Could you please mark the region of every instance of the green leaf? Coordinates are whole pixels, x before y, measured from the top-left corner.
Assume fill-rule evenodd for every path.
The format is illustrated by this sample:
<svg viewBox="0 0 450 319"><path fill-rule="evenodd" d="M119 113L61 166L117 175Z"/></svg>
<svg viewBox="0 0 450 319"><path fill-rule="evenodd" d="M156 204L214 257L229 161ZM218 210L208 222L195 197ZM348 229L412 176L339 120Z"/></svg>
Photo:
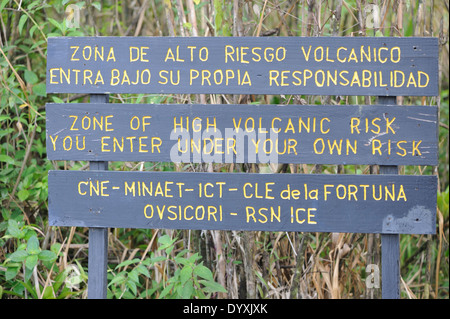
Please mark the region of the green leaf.
<svg viewBox="0 0 450 319"><path fill-rule="evenodd" d="M169 255L172 250L174 249L174 245L173 245L176 240L176 237L175 239L171 239L169 235L164 235L158 239L158 242L162 245L157 249L160 250L165 249L167 255Z"/></svg>
<svg viewBox="0 0 450 319"><path fill-rule="evenodd" d="M216 30L220 30L219 29L222 24L223 15L222 6L222 2L218 0L214 0L215 18L215 26Z"/></svg>
<svg viewBox="0 0 450 319"><path fill-rule="evenodd" d="M201 265L197 265L194 270L194 274L204 279L211 281L213 281L213 276L211 270L209 269L205 266Z"/></svg>
<svg viewBox="0 0 450 319"><path fill-rule="evenodd" d="M23 250L19 250L14 252L9 256L9 258L10 260L16 262L23 262L29 255L27 251Z"/></svg>
<svg viewBox="0 0 450 319"><path fill-rule="evenodd" d="M184 249L176 255L174 259L175 263L185 265L189 264L189 260L186 258L182 256L188 252L184 252L187 250L185 249Z"/></svg>
<svg viewBox="0 0 450 319"><path fill-rule="evenodd" d="M27 252L30 254L39 254L40 251L39 242L37 238L37 236L33 236L29 238L27 245Z"/></svg>
<svg viewBox="0 0 450 319"><path fill-rule="evenodd" d="M8 155L0 154L0 162L4 162L10 164L14 164L14 160L9 156Z"/></svg>
<svg viewBox="0 0 450 319"><path fill-rule="evenodd" d="M47 250L43 250L45 251L41 251L38 255L38 259L42 261L52 261L56 260L57 256L54 252Z"/></svg>
<svg viewBox="0 0 450 319"><path fill-rule="evenodd" d="M35 30L38 28L38 25L34 25L30 28L29 33L29 37L32 38Z"/></svg>
<svg viewBox="0 0 450 319"><path fill-rule="evenodd" d="M62 25L60 23L53 19L48 17L47 20L61 31L62 31Z"/></svg>
<svg viewBox="0 0 450 319"><path fill-rule="evenodd" d="M29 191L25 189L21 190L17 193L17 195L20 201L25 201L29 196Z"/></svg>
<svg viewBox="0 0 450 319"><path fill-rule="evenodd" d="M127 281L126 284L131 291L132 291L134 295L135 297L137 293L137 289L136 284L134 281Z"/></svg>
<svg viewBox="0 0 450 319"><path fill-rule="evenodd" d="M34 72L27 69L24 72L24 77L27 83L32 84L36 84L38 81L38 77Z"/></svg>
<svg viewBox="0 0 450 319"><path fill-rule="evenodd" d="M184 249L182 250L178 253L177 253L176 257L181 257L185 255L189 252L189 249Z"/></svg>
<svg viewBox="0 0 450 319"><path fill-rule="evenodd" d="M79 36L83 36L85 35L82 31L78 30L70 30L67 34L67 36L73 37L77 36L81 37Z"/></svg>
<svg viewBox="0 0 450 319"><path fill-rule="evenodd" d="M59 33L51 32L47 34L47 36L48 38L53 37L59 37L63 36Z"/></svg>
<svg viewBox="0 0 450 319"><path fill-rule="evenodd" d="M407 24L407 26L404 31L404 36L406 37L410 37L414 35L414 19L408 19Z"/></svg>
<svg viewBox="0 0 450 319"><path fill-rule="evenodd" d="M100 3L97 1L94 2L90 4L97 9L99 11L101 11L101 3Z"/></svg>
<svg viewBox="0 0 450 319"><path fill-rule="evenodd" d="M127 260L121 263L114 268L117 270L119 268L130 265L131 264L133 264L138 262L141 260L138 258L134 258L136 259L128 260Z"/></svg>
<svg viewBox="0 0 450 319"><path fill-rule="evenodd" d="M41 1L42 0L37 0L33 2L27 6L27 9L30 10L37 6Z"/></svg>
<svg viewBox="0 0 450 319"><path fill-rule="evenodd" d="M3 0L0 5L0 13L6 5L10 0Z"/></svg>
<svg viewBox="0 0 450 319"><path fill-rule="evenodd" d="M26 258L25 263L25 265L27 269L32 270L37 264L38 260L38 256L36 255L30 255Z"/></svg>
<svg viewBox="0 0 450 319"><path fill-rule="evenodd" d="M185 266L180 272L180 280L181 284L183 284L187 282L188 280L192 278L192 274L193 270L192 267L188 266Z"/></svg>
<svg viewBox="0 0 450 319"><path fill-rule="evenodd" d="M15 220L11 219L9 220L8 221L8 230L9 234L15 238L23 238L24 234L19 228L19 226L17 222Z"/></svg>
<svg viewBox="0 0 450 319"><path fill-rule="evenodd" d="M149 278L150 276L150 274L148 270L145 266L141 264L142 265L137 266L136 269L139 273L144 275L145 276Z"/></svg>
<svg viewBox="0 0 450 319"><path fill-rule="evenodd" d="M158 240L159 243L163 245L169 245L172 241L169 235L165 235L161 236Z"/></svg>
<svg viewBox="0 0 450 319"><path fill-rule="evenodd" d="M37 95L42 97L46 97L46 84L43 82L33 86L33 93Z"/></svg>
<svg viewBox="0 0 450 319"><path fill-rule="evenodd" d="M375 36L378 37L384 37L384 34L379 30L377 30Z"/></svg>
<svg viewBox="0 0 450 319"><path fill-rule="evenodd" d="M110 281L111 282L107 285L110 286L114 284L121 284L125 282L126 281L126 277L124 272L122 272L118 274Z"/></svg>
<svg viewBox="0 0 450 319"><path fill-rule="evenodd" d="M54 96L52 96L52 98L53 102L58 103L65 103L64 100L61 99L61 98Z"/></svg>
<svg viewBox="0 0 450 319"><path fill-rule="evenodd" d="M189 262L193 264L195 263L201 259L201 256L197 253L193 254L189 257Z"/></svg>
<svg viewBox="0 0 450 319"><path fill-rule="evenodd" d="M25 23L27 21L28 17L26 14L23 14L20 19L18 25L19 34L21 34Z"/></svg>
<svg viewBox="0 0 450 319"><path fill-rule="evenodd" d="M139 276L138 272L133 270L134 271L129 272L127 276L128 280L126 281L132 281L136 283L137 282L139 282Z"/></svg>
<svg viewBox="0 0 450 319"><path fill-rule="evenodd" d="M159 299L161 299L165 297L171 290L173 286L173 283L170 284L164 288L160 295L159 294Z"/></svg>
<svg viewBox="0 0 450 319"><path fill-rule="evenodd" d="M55 299L55 294L52 286L47 286L44 291L42 295L42 298L45 299Z"/></svg>
<svg viewBox="0 0 450 319"><path fill-rule="evenodd" d="M6 281L9 281L15 278L18 273L20 269L20 267L8 267L6 271L5 276Z"/></svg>
<svg viewBox="0 0 450 319"><path fill-rule="evenodd" d="M85 6L85 1L80 1L82 2L78 2L74 4L79 7L81 9L83 9Z"/></svg>
<svg viewBox="0 0 450 319"><path fill-rule="evenodd" d="M203 290L206 292L212 292L210 293L216 292L220 292L227 293L227 291L224 287L217 283L213 281L201 280L198 281L201 283L206 287Z"/></svg>
<svg viewBox="0 0 450 319"><path fill-rule="evenodd" d="M266 281L259 272L255 272L257 277L259 278L264 285L264 286L268 287L268 285Z"/></svg>
<svg viewBox="0 0 450 319"><path fill-rule="evenodd" d="M33 297L34 299L38 299L38 297L35 291L30 283L26 281L25 282L21 281L18 282L23 285Z"/></svg>
<svg viewBox="0 0 450 319"><path fill-rule="evenodd" d="M61 244L60 243L56 243L52 245L50 249L51 249L51 251L55 253L55 255L58 253L61 247Z"/></svg>
<svg viewBox="0 0 450 319"><path fill-rule="evenodd" d="M192 28L192 24L188 22L184 23L183 22L183 27L188 29L191 30Z"/></svg>
<svg viewBox="0 0 450 319"><path fill-rule="evenodd" d="M187 281L189 282L186 282L181 291L180 294L183 299L187 299L191 298L194 291L193 282L191 281Z"/></svg>
<svg viewBox="0 0 450 319"><path fill-rule="evenodd" d="M170 254L175 247L176 246L173 245L169 246L169 247L165 249L166 254L169 255L170 255Z"/></svg>
<svg viewBox="0 0 450 319"><path fill-rule="evenodd" d="M167 258L164 256L155 256L157 257L152 257L148 260L150 260L150 264L153 264L159 262L165 261Z"/></svg>
<svg viewBox="0 0 450 319"><path fill-rule="evenodd" d="M66 286L66 287L73 288L79 286L83 281L84 280L80 276L74 275L76 276L71 276L67 278L65 278L64 282Z"/></svg>
<svg viewBox="0 0 450 319"><path fill-rule="evenodd" d="M185 265L189 264L189 263L188 259L187 259L183 257L176 256L174 259L177 264L180 264Z"/></svg>

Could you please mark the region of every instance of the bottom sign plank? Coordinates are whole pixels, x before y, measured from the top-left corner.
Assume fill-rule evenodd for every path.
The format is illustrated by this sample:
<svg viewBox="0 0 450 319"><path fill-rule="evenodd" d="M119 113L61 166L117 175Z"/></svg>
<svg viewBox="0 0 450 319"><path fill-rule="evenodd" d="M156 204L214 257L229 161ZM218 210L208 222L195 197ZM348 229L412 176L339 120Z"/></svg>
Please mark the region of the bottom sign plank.
<svg viewBox="0 0 450 319"><path fill-rule="evenodd" d="M50 226L65 226L127 228L206 229L223 230L325 232L372 233L432 234L435 230L437 176L361 175L335 175L208 173L77 171L49 171L49 216Z"/></svg>

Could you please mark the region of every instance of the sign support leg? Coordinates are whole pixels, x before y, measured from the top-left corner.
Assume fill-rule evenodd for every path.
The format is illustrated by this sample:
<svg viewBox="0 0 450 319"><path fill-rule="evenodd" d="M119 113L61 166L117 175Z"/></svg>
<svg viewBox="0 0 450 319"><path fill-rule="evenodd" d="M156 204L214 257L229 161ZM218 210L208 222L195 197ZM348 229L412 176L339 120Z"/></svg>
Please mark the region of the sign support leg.
<svg viewBox="0 0 450 319"><path fill-rule="evenodd" d="M107 268L108 234L108 228L97 228L91 227L89 230L89 244L88 267L88 299L106 299L107 295ZM108 161L90 161L90 170L108 170ZM90 103L107 103L109 99L109 96L105 94L96 94L90 96Z"/></svg>
<svg viewBox="0 0 450 319"><path fill-rule="evenodd" d="M400 299L400 234L381 234L381 243L382 265L381 269L382 273L382 299ZM384 166L380 165L380 174L398 174L398 166ZM389 104L396 105L396 97L384 97L380 96L378 99L380 104Z"/></svg>
<svg viewBox="0 0 450 319"><path fill-rule="evenodd" d="M88 299L106 299L107 283L107 261L108 239L108 228L89 228L89 245L88 268Z"/></svg>
<svg viewBox="0 0 450 319"><path fill-rule="evenodd" d="M382 299L400 299L400 269L399 265L400 261L400 245L399 234L381 234L382 252Z"/></svg>

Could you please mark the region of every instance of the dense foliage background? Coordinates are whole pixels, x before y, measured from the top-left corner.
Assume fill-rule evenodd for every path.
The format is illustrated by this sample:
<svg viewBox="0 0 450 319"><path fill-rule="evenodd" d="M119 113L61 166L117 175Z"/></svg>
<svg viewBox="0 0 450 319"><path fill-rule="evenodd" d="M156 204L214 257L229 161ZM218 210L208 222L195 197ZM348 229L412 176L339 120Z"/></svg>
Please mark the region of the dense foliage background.
<svg viewBox="0 0 450 319"><path fill-rule="evenodd" d="M440 109L439 137L440 154L438 167L400 167L401 174L434 174L439 176L439 185L436 236L401 235L401 286L403 298L449 298L449 217L448 198L449 170L448 129L449 109L448 0L335 0L134 0L80 1L56 0L39 1L21 0L0 0L0 298L86 298L87 287L88 229L49 227L47 216L47 171L51 169L87 169L86 162L52 162L46 159L45 102L89 102L89 96L73 94L47 95L45 87L47 38L53 36L280 36L391 36L395 37L432 36L440 38L440 97L398 98L398 104L438 105ZM380 298L380 289L366 284L366 267L370 264L380 265L380 237L372 234L350 234L150 230L138 229L111 229L109 236L108 296L114 298ZM247 103L250 99L254 103L336 104L375 103L375 98L348 96L270 96L178 95L118 95L110 95L111 103ZM278 167L263 165L191 165L180 166L170 163L110 162L110 170L278 172L283 173L377 173L377 166L282 165ZM72 14L80 12L79 23Z"/></svg>

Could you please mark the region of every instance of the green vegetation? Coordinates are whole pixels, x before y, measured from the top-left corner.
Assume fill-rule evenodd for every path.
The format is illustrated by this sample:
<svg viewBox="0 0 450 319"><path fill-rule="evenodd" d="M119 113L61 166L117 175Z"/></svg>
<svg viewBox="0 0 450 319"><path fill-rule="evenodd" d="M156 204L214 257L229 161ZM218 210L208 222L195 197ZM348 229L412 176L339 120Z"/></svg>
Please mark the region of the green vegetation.
<svg viewBox="0 0 450 319"><path fill-rule="evenodd" d="M89 96L77 94L45 95L47 38L53 36L319 36L439 36L440 68L440 97L400 97L397 103L407 105L438 105L440 110L439 137L439 167L401 167L401 174L416 175L439 175L439 185L436 236L401 235L401 252L402 298L449 298L449 150L448 145L449 107L448 2L428 0L376 0L374 5L365 0L295 0L211 1L204 0L92 1L46 0L0 0L0 298L87 298L88 228L49 227L47 215L47 171L51 169L86 169L87 162L53 162L46 159L45 102L89 102ZM380 265L380 239L378 235L352 234L148 230L138 229L111 229L109 235L108 298L380 298L380 289L365 288L366 268L370 263ZM259 96L115 94L109 98L112 103L191 103L370 104L376 101L369 97L341 96ZM217 164L213 165L190 164L110 162L110 170L250 172L269 170L285 173L377 173L377 166L293 165L282 166ZM71 16L75 7L80 11L80 24Z"/></svg>

